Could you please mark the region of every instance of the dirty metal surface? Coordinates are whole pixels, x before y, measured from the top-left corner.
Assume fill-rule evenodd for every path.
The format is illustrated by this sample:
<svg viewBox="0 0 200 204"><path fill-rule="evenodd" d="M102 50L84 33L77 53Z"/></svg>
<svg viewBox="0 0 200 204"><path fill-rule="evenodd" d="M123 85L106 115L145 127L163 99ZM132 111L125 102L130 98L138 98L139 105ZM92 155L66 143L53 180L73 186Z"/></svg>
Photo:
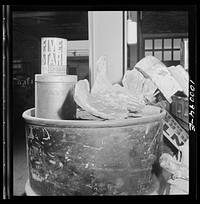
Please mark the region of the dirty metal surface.
<svg viewBox="0 0 200 204"><path fill-rule="evenodd" d="M30 185L36 194L43 196L93 195L140 195L147 194L150 189L157 187L157 180L153 171L153 166L162 153L162 120L149 123L133 125L129 125L122 127L96 127L92 128L82 127L77 128L53 126L46 126L43 124L35 124L30 122L26 122L27 149L28 159Z"/></svg>

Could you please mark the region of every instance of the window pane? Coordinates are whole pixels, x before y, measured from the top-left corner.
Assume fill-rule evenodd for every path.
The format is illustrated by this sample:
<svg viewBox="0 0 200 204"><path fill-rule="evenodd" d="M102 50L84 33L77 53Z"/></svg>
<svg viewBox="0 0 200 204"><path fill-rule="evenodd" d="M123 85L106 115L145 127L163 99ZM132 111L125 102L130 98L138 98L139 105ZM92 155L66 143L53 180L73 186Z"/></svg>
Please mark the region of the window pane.
<svg viewBox="0 0 200 204"><path fill-rule="evenodd" d="M170 61L171 59L171 51L164 51L164 61Z"/></svg>
<svg viewBox="0 0 200 204"><path fill-rule="evenodd" d="M173 60L180 60L180 51L174 51L173 54Z"/></svg>
<svg viewBox="0 0 200 204"><path fill-rule="evenodd" d="M170 39L164 39L164 49L171 49L172 47L172 40Z"/></svg>
<svg viewBox="0 0 200 204"><path fill-rule="evenodd" d="M145 40L145 49L152 49L152 40Z"/></svg>
<svg viewBox="0 0 200 204"><path fill-rule="evenodd" d="M174 39L174 48L179 48L180 50L180 47L181 39Z"/></svg>
<svg viewBox="0 0 200 204"><path fill-rule="evenodd" d="M162 51L154 51L154 56L160 60L162 61Z"/></svg>
<svg viewBox="0 0 200 204"><path fill-rule="evenodd" d="M162 49L162 39L157 39L155 40L154 41L154 49Z"/></svg>
<svg viewBox="0 0 200 204"><path fill-rule="evenodd" d="M145 51L145 57L149 55L152 55L152 52L150 51Z"/></svg>

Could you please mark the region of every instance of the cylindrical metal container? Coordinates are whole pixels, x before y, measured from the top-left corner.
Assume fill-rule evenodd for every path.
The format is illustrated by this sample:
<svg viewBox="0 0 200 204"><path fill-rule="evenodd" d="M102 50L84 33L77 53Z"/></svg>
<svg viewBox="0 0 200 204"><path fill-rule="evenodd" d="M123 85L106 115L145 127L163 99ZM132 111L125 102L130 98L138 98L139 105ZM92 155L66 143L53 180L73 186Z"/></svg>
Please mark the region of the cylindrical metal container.
<svg viewBox="0 0 200 204"><path fill-rule="evenodd" d="M29 178L30 187L36 195L47 196L90 195L140 195L152 193L158 186L158 182L155 175L157 160L162 153L163 119L166 113L164 110L158 114L145 117L119 120L96 121L80 120L56 120L44 119L35 117L35 109L30 109L22 113L26 123L25 129L26 131Z"/></svg>
<svg viewBox="0 0 200 204"><path fill-rule="evenodd" d="M73 97L74 92L74 88L77 81L77 76L73 75L58 76L37 74L35 76L35 99L36 117L40 118L53 119L60 119L64 120L69 119L74 119L76 116L76 104Z"/></svg>

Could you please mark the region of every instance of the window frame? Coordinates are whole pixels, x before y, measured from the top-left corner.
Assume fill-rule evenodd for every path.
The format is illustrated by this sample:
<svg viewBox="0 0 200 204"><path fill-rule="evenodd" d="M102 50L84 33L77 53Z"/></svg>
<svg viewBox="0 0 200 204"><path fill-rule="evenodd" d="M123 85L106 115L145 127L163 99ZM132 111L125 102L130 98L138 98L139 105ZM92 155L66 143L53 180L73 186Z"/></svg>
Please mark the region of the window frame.
<svg viewBox="0 0 200 204"><path fill-rule="evenodd" d="M155 52L161 52L161 61L180 61L180 58L179 60L175 59L174 58L174 53L175 51L179 51L180 53L181 48L175 48L174 45L174 40L176 39L180 39L182 43L184 37L161 37L163 38L159 37L154 37L152 38L143 38L143 49L144 57L146 52L152 52L152 55L155 56ZM152 40L152 48L150 49L146 49L145 46L145 40ZM164 41L164 40L168 40L167 39L171 40L171 48L165 48ZM164 57L164 53L165 51L169 51L171 52L170 54L171 56L170 55L170 60L166 60ZM162 44L161 42L161 48L155 48L155 40L161 40Z"/></svg>
<svg viewBox="0 0 200 204"><path fill-rule="evenodd" d="M181 47L179 48L174 48L174 39L181 39L182 42L184 40L182 39L188 38L188 33L174 33L170 34L168 33L166 34L143 34L142 37L142 53L141 58L144 58L145 56L145 51L151 51L153 56L155 51L161 51L162 59L161 61L164 62L176 62L180 63L181 59L179 60L174 60L174 51L180 51L181 53ZM155 41L158 39L162 39L162 48L160 49L154 49ZM171 48L164 48L164 39L172 39L171 46ZM152 40L152 49L145 49L145 40ZM164 60L164 51L171 51L171 60Z"/></svg>

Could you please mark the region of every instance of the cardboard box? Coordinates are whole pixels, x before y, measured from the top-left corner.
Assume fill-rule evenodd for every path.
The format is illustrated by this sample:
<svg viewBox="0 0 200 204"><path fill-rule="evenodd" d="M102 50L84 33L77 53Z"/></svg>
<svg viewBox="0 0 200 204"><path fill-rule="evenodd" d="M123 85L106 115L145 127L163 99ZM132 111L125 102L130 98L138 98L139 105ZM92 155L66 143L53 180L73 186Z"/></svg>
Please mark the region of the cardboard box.
<svg viewBox="0 0 200 204"><path fill-rule="evenodd" d="M184 145L189 138L189 136L188 134L179 124L170 114L166 109L166 115L163 120L163 134L179 151L180 149L180 147Z"/></svg>

